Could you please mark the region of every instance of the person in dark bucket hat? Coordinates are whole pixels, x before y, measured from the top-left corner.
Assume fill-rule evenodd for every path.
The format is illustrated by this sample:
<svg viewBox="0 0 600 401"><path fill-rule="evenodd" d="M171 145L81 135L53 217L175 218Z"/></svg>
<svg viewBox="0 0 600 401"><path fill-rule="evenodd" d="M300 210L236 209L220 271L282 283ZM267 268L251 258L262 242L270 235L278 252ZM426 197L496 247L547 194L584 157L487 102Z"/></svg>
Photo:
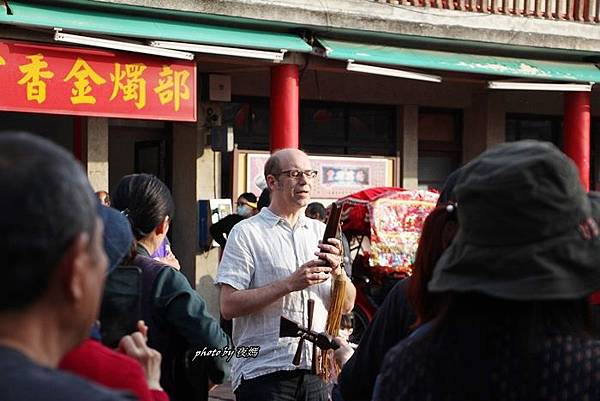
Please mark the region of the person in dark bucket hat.
<svg viewBox="0 0 600 401"><path fill-rule="evenodd" d="M585 239L581 232L581 223L596 225L593 221L586 220L592 216L591 199L598 204L598 197L587 197L580 182L577 168L571 160L551 144L534 141L523 141L499 145L486 152L463 168L454 190L457 198L460 229L453 243L440 259L429 287L431 291L477 291L496 297L519 300L570 299L588 295L600 287L600 242L599 238Z"/></svg>
<svg viewBox="0 0 600 401"><path fill-rule="evenodd" d="M103 222L104 226L103 240L105 252L109 260L108 267L108 273L112 272L120 263L130 250L134 239L130 223L126 217L114 208L104 206L99 203L97 208L98 214Z"/></svg>
<svg viewBox="0 0 600 401"><path fill-rule="evenodd" d="M387 353L372 396L374 401L424 400L434 401L505 400L549 401L559 399L565 401L600 400L600 343L592 335L592 323L588 298L600 285L600 241L597 220L600 216L600 196L596 193L585 194L575 164L552 144L535 141L520 141L495 146L461 168L455 187L459 228L457 236L438 261L429 285L430 292L445 292L446 307L435 320L421 327Z"/></svg>

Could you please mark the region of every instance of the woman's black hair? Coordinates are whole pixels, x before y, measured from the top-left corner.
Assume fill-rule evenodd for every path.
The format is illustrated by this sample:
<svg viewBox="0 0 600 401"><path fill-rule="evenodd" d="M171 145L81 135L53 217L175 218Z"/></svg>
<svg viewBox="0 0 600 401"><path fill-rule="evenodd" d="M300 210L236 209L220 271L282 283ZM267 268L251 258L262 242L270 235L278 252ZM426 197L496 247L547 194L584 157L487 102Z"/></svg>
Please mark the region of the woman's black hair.
<svg viewBox="0 0 600 401"><path fill-rule="evenodd" d="M243 198L249 202L254 203L258 202L257 201L257 198L255 194L250 192L246 192L239 195L238 199L239 198Z"/></svg>
<svg viewBox="0 0 600 401"><path fill-rule="evenodd" d="M269 188L264 188L259 197L257 205L258 210L260 210L264 207L268 207L270 203L270 192Z"/></svg>
<svg viewBox="0 0 600 401"><path fill-rule="evenodd" d="M129 218L136 240L146 237L168 216L172 221L174 214L174 202L171 193L165 184L155 176L147 174L133 174L122 177L113 195L112 206L119 210Z"/></svg>

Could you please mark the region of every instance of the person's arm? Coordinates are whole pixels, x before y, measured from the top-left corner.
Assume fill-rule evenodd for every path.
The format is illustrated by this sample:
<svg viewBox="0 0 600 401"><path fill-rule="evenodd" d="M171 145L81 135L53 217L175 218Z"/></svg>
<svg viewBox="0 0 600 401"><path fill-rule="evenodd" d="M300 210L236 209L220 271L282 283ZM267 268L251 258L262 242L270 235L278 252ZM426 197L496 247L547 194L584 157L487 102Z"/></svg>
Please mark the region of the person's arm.
<svg viewBox="0 0 600 401"><path fill-rule="evenodd" d="M154 349L147 346L147 336L148 328L141 319L137 324L138 331L126 336L122 337L118 347L120 351L139 362L143 369L147 382L148 388L151 390L164 391L160 385L160 378L161 372L160 368L162 357L160 353Z"/></svg>
<svg viewBox="0 0 600 401"><path fill-rule="evenodd" d="M276 281L266 286L252 289L239 290L227 284L221 285L220 299L221 313L225 319L230 319L250 314L255 312L278 300L282 297L292 292L304 289L312 285L319 284L327 280L329 277L327 273L331 271L331 267L325 266L325 261L318 259L307 262L299 268L291 275L284 279Z"/></svg>
<svg viewBox="0 0 600 401"><path fill-rule="evenodd" d="M209 230L211 237L222 247L220 248L224 248L226 244L225 231L225 219L224 219L215 223L210 226Z"/></svg>
<svg viewBox="0 0 600 401"><path fill-rule="evenodd" d="M214 318L208 313L205 302L199 294L192 288L183 274L173 269L164 268L156 279L153 290L154 305L159 310L159 314L187 341L190 346L199 346L213 348L233 347L231 341ZM210 371L209 376L213 383L223 383L230 370L225 358L213 358L213 367Z"/></svg>
<svg viewBox="0 0 600 401"><path fill-rule="evenodd" d="M344 273L342 273L346 282L345 291L344 304L343 302L342 313L345 314L350 313L353 309L355 304L356 294L356 289L350 278ZM342 270L344 269L339 269Z"/></svg>

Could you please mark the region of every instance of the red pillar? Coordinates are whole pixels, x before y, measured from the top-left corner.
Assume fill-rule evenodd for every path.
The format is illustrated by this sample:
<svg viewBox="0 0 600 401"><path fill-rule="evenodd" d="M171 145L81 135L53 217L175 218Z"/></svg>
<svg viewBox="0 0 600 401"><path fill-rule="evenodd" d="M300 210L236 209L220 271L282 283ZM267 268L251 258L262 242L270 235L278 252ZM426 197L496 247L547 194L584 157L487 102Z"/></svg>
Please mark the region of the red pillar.
<svg viewBox="0 0 600 401"><path fill-rule="evenodd" d="M299 81L298 66L294 64L283 64L271 67L271 93L270 116L270 148L271 152L284 148L299 148Z"/></svg>
<svg viewBox="0 0 600 401"><path fill-rule="evenodd" d="M586 190L589 190L590 162L590 92L565 92L564 111L564 151L575 163L579 169L581 182Z"/></svg>

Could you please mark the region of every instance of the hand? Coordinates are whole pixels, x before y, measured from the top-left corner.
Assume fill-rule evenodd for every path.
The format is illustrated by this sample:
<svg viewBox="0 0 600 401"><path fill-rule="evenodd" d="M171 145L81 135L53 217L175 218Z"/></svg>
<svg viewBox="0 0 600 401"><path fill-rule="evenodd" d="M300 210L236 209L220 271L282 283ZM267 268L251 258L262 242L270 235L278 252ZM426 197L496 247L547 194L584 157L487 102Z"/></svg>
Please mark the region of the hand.
<svg viewBox="0 0 600 401"><path fill-rule="evenodd" d="M341 258L342 250L342 245L341 241L335 238L329 238L327 244L323 243L320 241L318 246L320 251L315 252L315 255L326 262L327 265L333 269L332 274L336 276L343 273L341 266L342 256Z"/></svg>
<svg viewBox="0 0 600 401"><path fill-rule="evenodd" d="M325 281L330 277L329 273L333 270L328 266L324 260L317 259L308 262L299 267L292 275L287 278L287 281L289 292L292 292L302 290L312 285L323 283Z"/></svg>
<svg viewBox="0 0 600 401"><path fill-rule="evenodd" d="M168 247L166 256L162 257L155 258L155 259L172 267L178 270L180 270L181 269L179 261L171 251Z"/></svg>
<svg viewBox="0 0 600 401"><path fill-rule="evenodd" d="M354 353L354 349L350 346L346 340L340 337L334 337L334 341L340 345L338 349L334 351L334 357L340 368L343 368L344 364L351 358Z"/></svg>
<svg viewBox="0 0 600 401"><path fill-rule="evenodd" d="M138 321L138 331L130 335L124 336L119 343L119 350L129 356L136 360L141 364L144 371L149 388L155 390L162 390L160 383L160 378L161 354L157 351L147 346L147 327L143 321Z"/></svg>

